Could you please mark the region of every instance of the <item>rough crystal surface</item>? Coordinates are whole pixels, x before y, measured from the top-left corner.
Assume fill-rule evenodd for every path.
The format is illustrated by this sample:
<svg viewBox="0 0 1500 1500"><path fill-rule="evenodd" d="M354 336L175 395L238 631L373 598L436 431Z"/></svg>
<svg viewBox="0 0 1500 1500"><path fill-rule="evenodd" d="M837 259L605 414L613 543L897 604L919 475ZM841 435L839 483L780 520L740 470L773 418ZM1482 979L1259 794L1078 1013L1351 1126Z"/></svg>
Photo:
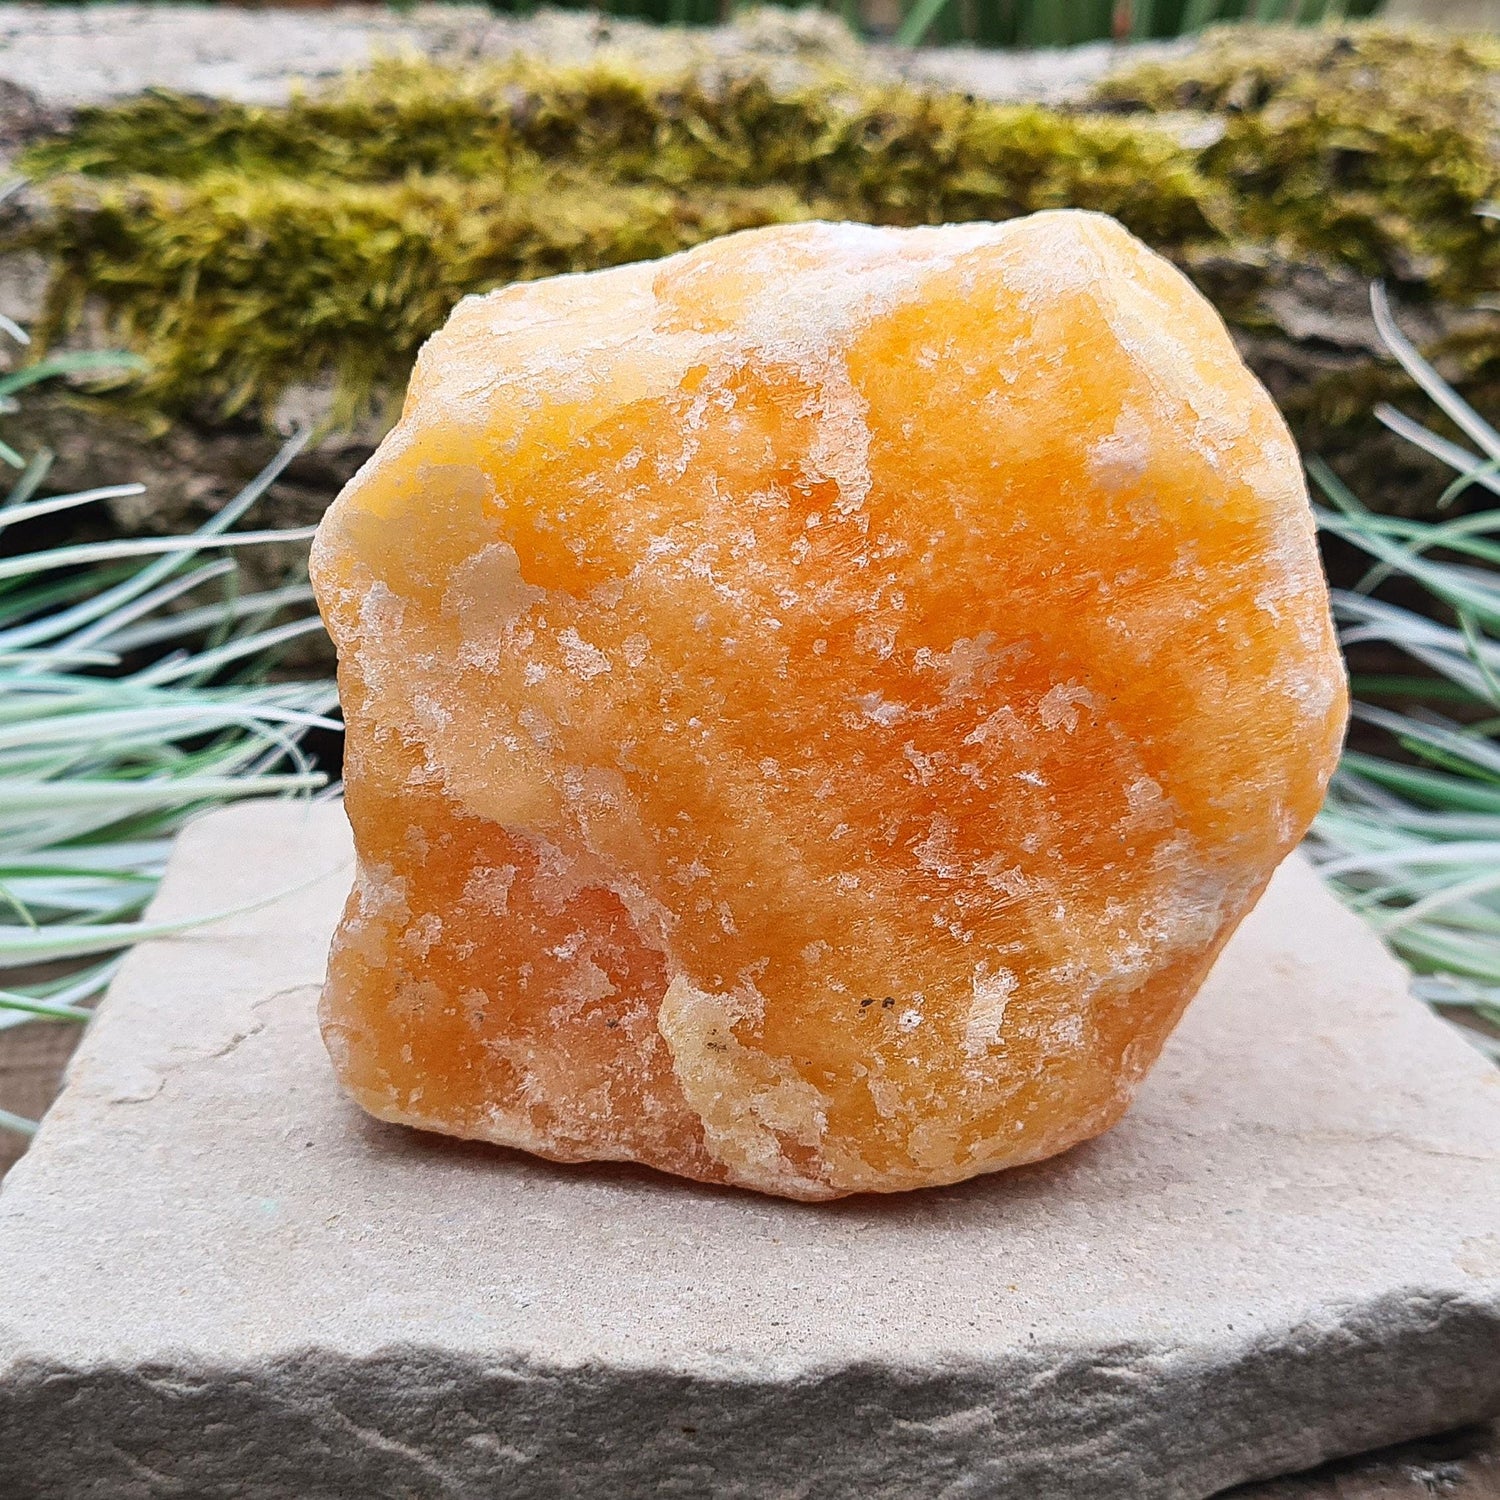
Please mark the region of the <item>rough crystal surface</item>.
<svg viewBox="0 0 1500 1500"><path fill-rule="evenodd" d="M464 302L420 357L400 424L327 515L314 550L314 583L339 651L358 877L330 957L322 1029L342 1082L373 1115L565 1159L618 1158L809 1200L943 1183L1053 1154L1114 1124L1223 944L1314 814L1336 754L1346 702L1298 459L1283 424L1209 307L1177 272L1104 217L1059 211L1007 223L904 230L813 223L734 235L669 260L519 286Z"/></svg>

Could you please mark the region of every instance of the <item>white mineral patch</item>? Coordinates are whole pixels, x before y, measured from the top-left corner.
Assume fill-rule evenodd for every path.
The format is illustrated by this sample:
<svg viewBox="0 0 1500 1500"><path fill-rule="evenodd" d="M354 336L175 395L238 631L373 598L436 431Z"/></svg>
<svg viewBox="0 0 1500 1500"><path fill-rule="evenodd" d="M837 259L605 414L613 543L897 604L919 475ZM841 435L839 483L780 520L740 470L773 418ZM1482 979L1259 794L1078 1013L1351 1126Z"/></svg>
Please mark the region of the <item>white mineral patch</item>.
<svg viewBox="0 0 1500 1500"><path fill-rule="evenodd" d="M972 1057L980 1056L1002 1040L1002 1026L1008 1004L1017 987L1016 977L1011 971L981 962L975 968L972 983L972 996L965 1024L964 1049Z"/></svg>
<svg viewBox="0 0 1500 1500"><path fill-rule="evenodd" d="M1171 805L1159 784L1149 776L1139 776L1126 786L1127 815L1121 824L1127 831L1148 830L1168 825L1172 817Z"/></svg>
<svg viewBox="0 0 1500 1500"><path fill-rule="evenodd" d="M441 918L430 912L424 914L410 923L403 936L403 944L417 957L425 957L440 940L443 932L443 924Z"/></svg>
<svg viewBox="0 0 1500 1500"><path fill-rule="evenodd" d="M962 873L955 844L956 829L951 820L941 814L932 816L927 836L913 847L912 851L922 869L943 879L953 879Z"/></svg>
<svg viewBox="0 0 1500 1500"><path fill-rule="evenodd" d="M1095 706L1092 694L1078 682L1056 685L1045 694L1038 705L1038 713L1045 730L1060 730L1073 735L1079 724L1079 709L1091 709Z"/></svg>
<svg viewBox="0 0 1500 1500"><path fill-rule="evenodd" d="M949 705L961 702L979 694L994 681L1003 658L1013 654L1016 648L998 649L996 634L986 631L973 638L960 638L945 652L937 652L922 646L913 654L913 664L920 671L934 671L943 682L942 701Z"/></svg>
<svg viewBox="0 0 1500 1500"><path fill-rule="evenodd" d="M524 582L519 558L513 547L502 541L486 546L456 568L443 598L443 612L457 619L464 642L483 659L490 659L500 635L532 604L544 599L544 592Z"/></svg>
<svg viewBox="0 0 1500 1500"><path fill-rule="evenodd" d="M563 649L566 662L570 670L577 676L586 681L611 670L609 659L606 654L590 643L583 640L576 629L569 627L559 632L558 640Z"/></svg>
<svg viewBox="0 0 1500 1500"><path fill-rule="evenodd" d="M907 717L908 711L906 705L885 700L879 692L860 696L857 702L864 719L881 727L890 727Z"/></svg>
<svg viewBox="0 0 1500 1500"><path fill-rule="evenodd" d="M1089 469L1094 478L1107 489L1117 491L1132 488L1145 476L1150 460L1150 427L1138 410L1128 405L1123 407L1111 432L1095 442L1088 459Z"/></svg>
<svg viewBox="0 0 1500 1500"><path fill-rule="evenodd" d="M463 884L463 900L470 901L483 910L497 916L504 916L510 902L510 889L516 880L516 864L477 865Z"/></svg>
<svg viewBox="0 0 1500 1500"><path fill-rule="evenodd" d="M747 1008L737 996L706 993L680 975L670 984L658 1010L657 1026L671 1054L674 1072L688 1105L701 1117L706 1147L738 1184L796 1196L820 1190L820 1178L811 1178L784 1154L780 1140L782 1133L808 1147L819 1147L826 1129L825 1100L819 1091L797 1077L788 1063L739 1043L732 1030Z"/></svg>

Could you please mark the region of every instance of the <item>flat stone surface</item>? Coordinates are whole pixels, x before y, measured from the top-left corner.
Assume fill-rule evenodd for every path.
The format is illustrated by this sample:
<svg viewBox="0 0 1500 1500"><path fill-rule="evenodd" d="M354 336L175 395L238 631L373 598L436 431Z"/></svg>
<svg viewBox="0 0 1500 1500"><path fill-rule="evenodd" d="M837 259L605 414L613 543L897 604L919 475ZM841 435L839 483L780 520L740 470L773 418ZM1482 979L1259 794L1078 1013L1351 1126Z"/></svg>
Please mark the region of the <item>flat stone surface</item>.
<svg viewBox="0 0 1500 1500"><path fill-rule="evenodd" d="M1127 1121L1102 1140L1037 1167L929 1193L810 1206L701 1187L625 1167L568 1168L372 1123L337 1093L312 1018L325 948L351 868L340 809L259 804L206 817L183 836L155 913L200 913L284 893L196 933L143 945L128 959L35 1144L0 1190L0 1494L8 1500L398 1500L597 1497L1195 1500L1234 1484L1500 1412L1500 1075L1406 995L1403 972L1294 860L1229 947Z"/></svg>

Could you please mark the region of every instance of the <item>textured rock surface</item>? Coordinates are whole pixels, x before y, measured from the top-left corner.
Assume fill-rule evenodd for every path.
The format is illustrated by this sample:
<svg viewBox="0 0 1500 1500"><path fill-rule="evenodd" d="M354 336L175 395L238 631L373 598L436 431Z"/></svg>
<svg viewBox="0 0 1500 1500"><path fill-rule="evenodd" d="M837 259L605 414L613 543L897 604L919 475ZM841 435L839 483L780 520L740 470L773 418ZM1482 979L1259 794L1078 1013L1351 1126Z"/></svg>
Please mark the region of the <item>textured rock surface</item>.
<svg viewBox="0 0 1500 1500"><path fill-rule="evenodd" d="M1229 946L1128 1119L1104 1140L1036 1168L935 1191L812 1207L671 1181L632 1167L571 1168L375 1124L338 1093L322 1055L313 1012L327 944L352 867L338 809L256 806L214 815L183 837L157 910L180 915L281 891L283 900L131 955L35 1144L0 1190L0 1492L10 1500L412 1500L638 1500L668 1494L712 1500L899 1500L941 1495L1006 1500L1197 1500L1233 1483L1500 1410L1500 1083L1492 1069L1406 995L1404 974L1294 860Z"/></svg>
<svg viewBox="0 0 1500 1500"><path fill-rule="evenodd" d="M1047 1157L1114 1124L1233 927L1316 812L1345 721L1343 683L1296 450L1215 315L1182 275L1101 215L1056 212L1002 224L902 230L816 223L733 235L668 260L514 287L463 303L420 357L400 423L325 518L313 550L313 582L340 657L349 810L362 863L324 991L324 1034L343 1083L377 1117L574 1159L632 1159L699 1178L810 1199L930 1185Z"/></svg>
<svg viewBox="0 0 1500 1500"><path fill-rule="evenodd" d="M1435 1495L1447 1500L1500 1500L1500 1426L1488 1423L1335 1461L1298 1475L1254 1483L1226 1493L1224 1500L1431 1500Z"/></svg>
<svg viewBox="0 0 1500 1500"><path fill-rule="evenodd" d="M658 67L751 58L851 62L876 77L903 74L1001 100L1077 101L1097 81L1126 62L1183 50L1178 43L1120 47L1105 44L1021 54L963 48L865 49L833 17L814 11L788 13L774 7L736 17L731 26L672 31L633 21L549 8L532 17L500 16L479 5L415 5L400 13L360 5L276 12L272 25L253 10L205 5L118 5L65 12L49 6L4 4L0 6L0 76L53 108L68 109L116 98L153 86L253 102L282 102L293 89L388 56L415 52L451 61L508 56L518 51L570 64L606 55Z"/></svg>

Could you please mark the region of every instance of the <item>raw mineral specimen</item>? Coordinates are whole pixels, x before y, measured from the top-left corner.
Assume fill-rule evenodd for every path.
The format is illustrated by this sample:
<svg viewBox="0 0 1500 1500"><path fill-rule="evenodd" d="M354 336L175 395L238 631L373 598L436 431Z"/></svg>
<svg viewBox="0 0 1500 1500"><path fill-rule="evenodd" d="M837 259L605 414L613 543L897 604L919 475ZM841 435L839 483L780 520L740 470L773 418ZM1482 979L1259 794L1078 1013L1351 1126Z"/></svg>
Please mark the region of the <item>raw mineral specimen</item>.
<svg viewBox="0 0 1500 1500"><path fill-rule="evenodd" d="M1318 807L1345 721L1345 693L1297 457L1283 424L1210 309L1180 274L1102 216L1059 211L1012 222L912 229L814 223L746 232L658 262L520 285L464 302L421 354L400 423L327 515L315 546L314 581L339 653L358 876L331 956L321 1023L339 1078L378 1117L570 1160L607 1157L807 1200L944 1183L1053 1154L1114 1124L1224 942Z"/></svg>

